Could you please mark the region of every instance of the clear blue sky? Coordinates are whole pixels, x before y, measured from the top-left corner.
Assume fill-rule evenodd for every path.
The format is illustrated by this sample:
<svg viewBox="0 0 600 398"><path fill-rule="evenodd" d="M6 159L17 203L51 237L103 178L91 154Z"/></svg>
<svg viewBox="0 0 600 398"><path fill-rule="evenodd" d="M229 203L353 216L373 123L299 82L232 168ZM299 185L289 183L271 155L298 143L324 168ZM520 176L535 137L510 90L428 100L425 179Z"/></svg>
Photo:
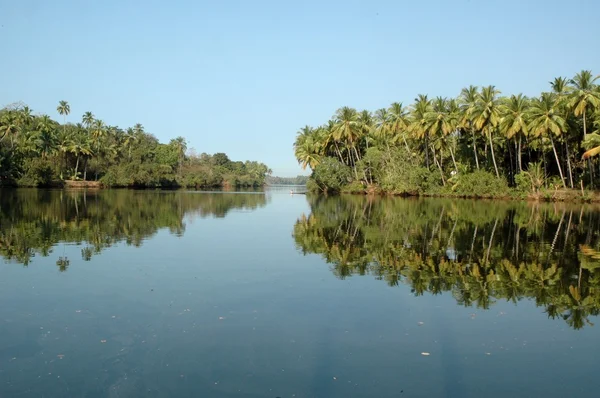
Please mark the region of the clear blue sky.
<svg viewBox="0 0 600 398"><path fill-rule="evenodd" d="M258 160L267 163L277 175L291 176L303 172L294 159L292 146L297 130L304 125L321 125L342 105L373 110L396 101L410 103L418 93L455 97L463 86L495 84L503 93L524 93L532 96L548 88L548 81L557 76L571 76L583 68L600 74L600 0L410 1L259 1L90 1L0 0L0 106L22 100L36 111L57 117L56 107L59 100L69 100L72 112L67 121L77 122L88 109L108 124L127 127L139 122L163 142L182 134L198 152L226 152L233 160Z"/></svg>

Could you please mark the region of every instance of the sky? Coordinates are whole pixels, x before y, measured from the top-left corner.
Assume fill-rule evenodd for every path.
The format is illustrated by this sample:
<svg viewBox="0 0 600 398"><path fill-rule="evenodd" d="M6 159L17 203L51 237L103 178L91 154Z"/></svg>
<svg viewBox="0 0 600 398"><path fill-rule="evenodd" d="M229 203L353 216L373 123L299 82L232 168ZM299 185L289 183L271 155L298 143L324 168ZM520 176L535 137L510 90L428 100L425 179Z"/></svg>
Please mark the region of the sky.
<svg viewBox="0 0 600 398"><path fill-rule="evenodd" d="M467 85L494 85L505 94L522 93L533 96L549 88L548 82L558 76L571 77L584 68L600 74L600 0L557 0L356 1L215 0L211 1L57 0L0 0L0 107L21 100L34 110L62 121L55 111L59 100L67 100L72 107L67 122L79 122L84 111L91 111L106 123L124 128L140 123L163 143L181 134L198 153L226 152L232 160L258 160L270 166L274 175L293 176L310 172L299 167L292 151L297 131L305 125L323 125L342 105L373 111L396 101L409 105L418 94L454 97Z"/></svg>

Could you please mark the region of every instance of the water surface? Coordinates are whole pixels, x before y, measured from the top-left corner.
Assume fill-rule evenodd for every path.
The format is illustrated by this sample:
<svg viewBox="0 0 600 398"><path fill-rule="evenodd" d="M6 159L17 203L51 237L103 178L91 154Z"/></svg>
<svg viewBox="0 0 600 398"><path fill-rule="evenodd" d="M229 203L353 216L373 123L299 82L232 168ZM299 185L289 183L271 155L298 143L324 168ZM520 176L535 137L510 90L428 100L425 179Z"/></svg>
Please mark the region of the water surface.
<svg viewBox="0 0 600 398"><path fill-rule="evenodd" d="M594 396L600 355L598 318L600 306L600 214L594 206L582 206L440 200L370 199L359 197L313 198L274 189L266 192L238 193L206 192L0 190L0 396L34 397L401 397L532 397Z"/></svg>

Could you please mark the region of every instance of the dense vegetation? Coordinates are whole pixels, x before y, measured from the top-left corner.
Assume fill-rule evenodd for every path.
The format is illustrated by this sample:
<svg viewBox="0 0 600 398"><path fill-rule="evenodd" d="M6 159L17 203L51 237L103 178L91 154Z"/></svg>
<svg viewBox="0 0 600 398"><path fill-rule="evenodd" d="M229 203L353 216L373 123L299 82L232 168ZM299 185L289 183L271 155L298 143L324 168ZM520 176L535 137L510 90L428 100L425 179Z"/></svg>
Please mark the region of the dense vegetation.
<svg viewBox="0 0 600 398"><path fill-rule="evenodd" d="M464 88L457 98L430 98L426 95L418 95L414 103L407 107L398 102L373 112L346 107L338 109L333 118L323 125L315 128L307 126L299 131L294 145L296 158L301 165L312 169L312 175L308 185L311 190L356 192L379 191L401 194L447 194L463 196L506 196L510 193L536 194L545 189L596 187L600 184L600 161L596 158L600 151L600 89L592 72L583 70L571 79L560 77L550 83L550 90L533 99L520 94L502 97L500 91L493 86Z"/></svg>
<svg viewBox="0 0 600 398"><path fill-rule="evenodd" d="M346 196L330 197L310 195L311 215L298 218L293 234L298 248L305 254L317 253L332 265L332 272L340 278L369 274L386 281L389 285L408 284L415 295L451 293L460 305L487 309L497 300L517 301L523 298L533 298L537 305L544 308L549 317L563 319L572 327L578 329L589 323L588 316L600 314L600 213L589 205L574 207L522 202L497 202L492 207L489 203L443 199L396 200L387 198Z"/></svg>
<svg viewBox="0 0 600 398"><path fill-rule="evenodd" d="M0 110L0 185L38 186L59 185L66 180L99 181L102 185L120 187L197 187L238 186L262 186L270 169L265 165L255 161L232 161L223 153L197 155L194 151L188 151L186 140L182 137L173 138L168 144L162 144L152 135L146 132L140 123L124 130L114 126L108 126L88 111L82 116L81 123L73 124L65 122L71 106L65 101L60 101L57 111L63 118L62 125L45 115L35 115L30 108L21 104L14 104Z"/></svg>
<svg viewBox="0 0 600 398"><path fill-rule="evenodd" d="M271 176L267 176L266 183L270 185L305 185L309 178L309 176L299 175L295 177L285 177Z"/></svg>
<svg viewBox="0 0 600 398"><path fill-rule="evenodd" d="M35 255L50 256L59 242L81 244L82 259L87 261L106 248L120 242L137 246L161 229L168 228L172 234L181 235L185 232L185 217L190 215L202 217L224 217L233 209L247 210L265 206L268 200L264 193L206 194L199 195L176 191L151 193L126 190L108 191L5 189L0 196L0 256L7 260L28 265ZM57 263L63 272L68 264L58 258Z"/></svg>

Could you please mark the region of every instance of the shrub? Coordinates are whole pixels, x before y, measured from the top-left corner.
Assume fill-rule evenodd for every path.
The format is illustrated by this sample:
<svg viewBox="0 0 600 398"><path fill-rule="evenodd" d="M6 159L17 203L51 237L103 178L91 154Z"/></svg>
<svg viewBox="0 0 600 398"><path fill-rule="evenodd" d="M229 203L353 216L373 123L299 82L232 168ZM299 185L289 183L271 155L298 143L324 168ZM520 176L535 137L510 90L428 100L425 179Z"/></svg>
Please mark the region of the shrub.
<svg viewBox="0 0 600 398"><path fill-rule="evenodd" d="M18 186L34 187L51 185L51 184L59 179L55 172L54 165L51 161L41 158L31 158L26 161L24 165L24 173L17 182Z"/></svg>
<svg viewBox="0 0 600 398"><path fill-rule="evenodd" d="M311 177L315 182L319 188L321 190L325 192L340 192L343 186L349 183L351 180L352 173L350 167L343 164L337 159L326 156L320 164L316 166Z"/></svg>
<svg viewBox="0 0 600 398"><path fill-rule="evenodd" d="M504 177L498 178L492 173L483 170L479 170L471 173L460 174L456 176L455 184L448 187L451 191L453 193L459 196L478 197L486 198L507 196L509 193L508 183Z"/></svg>

